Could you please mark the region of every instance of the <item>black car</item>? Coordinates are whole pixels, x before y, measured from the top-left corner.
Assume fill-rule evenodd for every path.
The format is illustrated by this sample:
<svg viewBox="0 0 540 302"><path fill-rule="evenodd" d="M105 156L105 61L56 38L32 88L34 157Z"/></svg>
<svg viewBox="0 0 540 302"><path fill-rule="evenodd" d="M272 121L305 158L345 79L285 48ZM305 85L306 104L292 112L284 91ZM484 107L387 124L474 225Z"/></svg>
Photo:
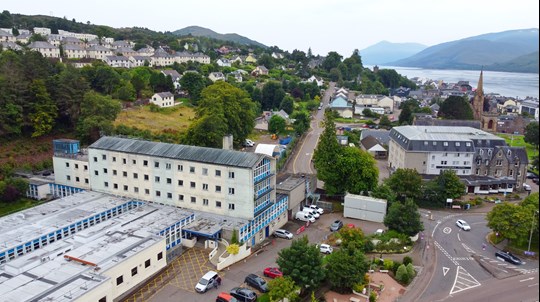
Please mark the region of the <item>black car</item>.
<svg viewBox="0 0 540 302"><path fill-rule="evenodd" d="M254 302L258 299L256 293L251 290L247 288L240 287L236 287L232 289L231 288L230 295L234 296L238 301L245 302Z"/></svg>
<svg viewBox="0 0 540 302"><path fill-rule="evenodd" d="M496 257L501 259L505 261L515 265L519 265L523 263L519 258L509 252L499 251L498 250L495 254Z"/></svg>
<svg viewBox="0 0 540 302"><path fill-rule="evenodd" d="M534 172L529 172L531 171L527 172L527 178L530 179L538 178L538 174L537 176Z"/></svg>
<svg viewBox="0 0 540 302"><path fill-rule="evenodd" d="M245 281L246 284L258 290L263 293L269 292L268 291L268 286L265 280L261 277L257 275L253 274L250 274L246 276Z"/></svg>

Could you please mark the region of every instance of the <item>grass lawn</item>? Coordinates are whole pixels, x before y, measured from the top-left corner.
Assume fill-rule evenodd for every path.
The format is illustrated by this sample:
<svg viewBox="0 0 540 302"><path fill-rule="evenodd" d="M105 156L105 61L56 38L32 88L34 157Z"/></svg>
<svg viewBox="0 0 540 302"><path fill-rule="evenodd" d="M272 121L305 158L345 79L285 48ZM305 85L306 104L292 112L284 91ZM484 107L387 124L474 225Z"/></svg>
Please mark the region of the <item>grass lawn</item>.
<svg viewBox="0 0 540 302"><path fill-rule="evenodd" d="M151 112L149 106L143 106L122 111L117 117L114 123L115 127L122 124L126 126L137 128L143 130L148 130L154 133L160 133L165 130L172 132L183 132L187 130L195 115L194 109L182 104L172 107L162 108L157 112Z"/></svg>
<svg viewBox="0 0 540 302"><path fill-rule="evenodd" d="M335 118L335 123L343 123L354 124L358 123L359 124L363 124L367 122L368 121L364 119L348 118L343 118L339 117L341 118Z"/></svg>
<svg viewBox="0 0 540 302"><path fill-rule="evenodd" d="M497 134L497 136L504 138L507 144L512 147L525 147L530 162L531 160L532 162L532 157L538 154L538 150L536 150L534 146L525 142L524 140L524 136L522 135L500 134Z"/></svg>
<svg viewBox="0 0 540 302"><path fill-rule="evenodd" d="M38 202L34 200L30 199L22 198L16 202L10 203L0 203L0 217L8 215L34 206L38 204Z"/></svg>

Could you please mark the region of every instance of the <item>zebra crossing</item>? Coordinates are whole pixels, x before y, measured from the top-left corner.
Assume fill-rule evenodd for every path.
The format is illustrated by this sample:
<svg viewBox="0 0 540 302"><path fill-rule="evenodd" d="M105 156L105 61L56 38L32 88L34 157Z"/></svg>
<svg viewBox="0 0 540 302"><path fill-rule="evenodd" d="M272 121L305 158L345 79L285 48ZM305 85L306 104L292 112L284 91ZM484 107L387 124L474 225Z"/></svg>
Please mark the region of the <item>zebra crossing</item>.
<svg viewBox="0 0 540 302"><path fill-rule="evenodd" d="M473 261L476 260L472 257L454 257L450 260L457 261Z"/></svg>

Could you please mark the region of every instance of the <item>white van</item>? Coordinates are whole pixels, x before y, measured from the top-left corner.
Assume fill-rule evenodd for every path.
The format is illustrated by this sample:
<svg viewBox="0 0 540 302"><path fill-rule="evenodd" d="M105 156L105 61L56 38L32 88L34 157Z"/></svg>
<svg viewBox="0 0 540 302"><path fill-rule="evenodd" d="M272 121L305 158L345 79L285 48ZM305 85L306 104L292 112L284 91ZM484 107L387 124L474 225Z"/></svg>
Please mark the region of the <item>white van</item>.
<svg viewBox="0 0 540 302"><path fill-rule="evenodd" d="M310 221L308 222L313 223L315 222L315 218L308 213L306 212L300 211L296 213L295 218L296 220L307 221L305 222Z"/></svg>
<svg viewBox="0 0 540 302"><path fill-rule="evenodd" d="M206 292L208 290L218 286L218 280L217 280L219 277L216 271L209 271L202 277L196 285L195 288L197 292L202 293Z"/></svg>
<svg viewBox="0 0 540 302"><path fill-rule="evenodd" d="M304 212L308 213L312 216L317 219L320 218L320 214L315 210L308 207L305 207L301 210Z"/></svg>

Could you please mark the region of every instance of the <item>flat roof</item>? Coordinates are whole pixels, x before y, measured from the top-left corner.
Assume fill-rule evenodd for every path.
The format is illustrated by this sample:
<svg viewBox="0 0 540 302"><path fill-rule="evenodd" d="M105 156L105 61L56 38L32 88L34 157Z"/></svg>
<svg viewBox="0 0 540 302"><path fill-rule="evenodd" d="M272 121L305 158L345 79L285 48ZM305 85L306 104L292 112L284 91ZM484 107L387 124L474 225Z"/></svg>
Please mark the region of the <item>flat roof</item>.
<svg viewBox="0 0 540 302"><path fill-rule="evenodd" d="M292 175L291 176L275 185L277 190L290 191L303 184L305 184L306 180L306 178L304 177L300 177Z"/></svg>
<svg viewBox="0 0 540 302"><path fill-rule="evenodd" d="M475 128L469 127L434 126L398 126L391 129L403 135L410 140L445 141L461 141L482 139L497 140L504 140L504 139L489 133Z"/></svg>

